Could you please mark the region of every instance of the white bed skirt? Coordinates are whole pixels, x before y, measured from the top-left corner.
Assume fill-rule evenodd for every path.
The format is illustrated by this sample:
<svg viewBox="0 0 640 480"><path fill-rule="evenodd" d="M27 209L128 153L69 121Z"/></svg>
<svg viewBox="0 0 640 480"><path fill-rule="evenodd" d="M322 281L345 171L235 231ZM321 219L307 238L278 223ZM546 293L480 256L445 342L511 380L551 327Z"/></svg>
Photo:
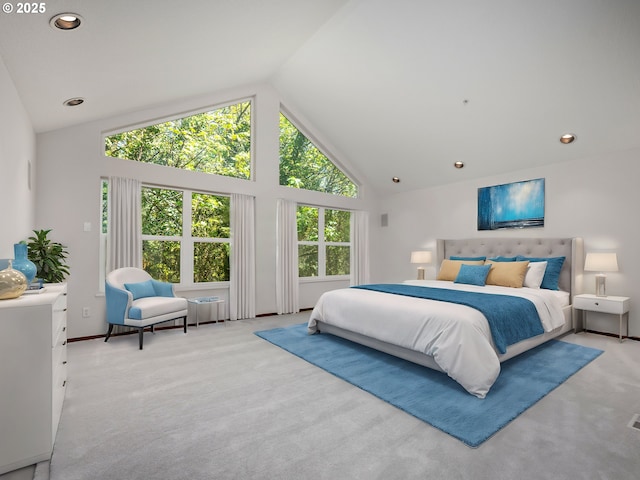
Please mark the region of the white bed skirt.
<svg viewBox="0 0 640 480"><path fill-rule="evenodd" d="M334 326L317 320L317 328L320 333L326 333L335 335L346 339L403 359L438 371L444 372L435 361L432 356L385 342ZM554 330L535 337L524 340L508 347L505 354L498 354L498 358L501 363L522 353L546 342L551 339L559 337L573 331L572 324L572 306L567 306L563 308L563 313L565 317L565 325Z"/></svg>

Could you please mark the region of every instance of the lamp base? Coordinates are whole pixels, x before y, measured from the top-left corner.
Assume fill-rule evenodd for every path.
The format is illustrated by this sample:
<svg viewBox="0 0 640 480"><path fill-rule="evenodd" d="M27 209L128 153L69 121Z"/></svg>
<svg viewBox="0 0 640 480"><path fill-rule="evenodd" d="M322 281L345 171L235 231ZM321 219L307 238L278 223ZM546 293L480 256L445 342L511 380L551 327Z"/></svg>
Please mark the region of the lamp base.
<svg viewBox="0 0 640 480"><path fill-rule="evenodd" d="M597 274L595 277L596 287L595 291L596 296L602 297L606 297L606 275L602 274Z"/></svg>
<svg viewBox="0 0 640 480"><path fill-rule="evenodd" d="M425 269L422 267L418 267L417 272L418 270L418 274L417 279L420 280L424 280L425 278Z"/></svg>

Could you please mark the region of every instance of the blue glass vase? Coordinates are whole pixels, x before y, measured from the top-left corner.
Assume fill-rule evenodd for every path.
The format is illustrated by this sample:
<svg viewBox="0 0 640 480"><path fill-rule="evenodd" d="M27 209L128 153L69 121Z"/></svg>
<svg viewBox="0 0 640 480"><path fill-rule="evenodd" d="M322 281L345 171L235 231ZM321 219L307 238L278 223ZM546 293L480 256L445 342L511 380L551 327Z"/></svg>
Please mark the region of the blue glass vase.
<svg viewBox="0 0 640 480"><path fill-rule="evenodd" d="M31 284L35 276L37 271L37 267L33 262L28 259L28 252L26 244L19 243L14 245L14 252L15 258L12 264L13 268L23 273L27 279L27 285Z"/></svg>

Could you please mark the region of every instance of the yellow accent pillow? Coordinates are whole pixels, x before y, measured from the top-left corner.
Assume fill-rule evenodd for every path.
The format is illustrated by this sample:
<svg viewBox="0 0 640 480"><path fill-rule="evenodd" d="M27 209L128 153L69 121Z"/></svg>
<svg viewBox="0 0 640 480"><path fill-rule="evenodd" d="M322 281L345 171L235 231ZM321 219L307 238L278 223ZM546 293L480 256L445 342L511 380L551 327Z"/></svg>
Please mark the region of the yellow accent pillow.
<svg viewBox="0 0 640 480"><path fill-rule="evenodd" d="M501 262L495 262L487 259L486 264L492 264L486 280L486 285L494 285L517 288L522 288L526 274L529 261Z"/></svg>
<svg viewBox="0 0 640 480"><path fill-rule="evenodd" d="M451 281L455 281L458 275L460 268L461 264L474 265L483 265L486 263L482 260L457 260L443 259L439 272L437 276L437 280Z"/></svg>

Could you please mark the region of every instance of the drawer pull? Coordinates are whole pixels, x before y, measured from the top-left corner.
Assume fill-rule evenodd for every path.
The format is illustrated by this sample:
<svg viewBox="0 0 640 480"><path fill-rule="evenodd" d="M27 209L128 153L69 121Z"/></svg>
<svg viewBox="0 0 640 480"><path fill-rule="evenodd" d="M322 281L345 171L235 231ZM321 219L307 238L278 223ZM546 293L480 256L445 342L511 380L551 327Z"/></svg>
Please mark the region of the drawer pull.
<svg viewBox="0 0 640 480"><path fill-rule="evenodd" d="M66 385L66 380L64 380L62 386L63 387L67 386Z"/></svg>
<svg viewBox="0 0 640 480"><path fill-rule="evenodd" d="M599 306L599 303L597 302L594 303L596 304L594 305Z"/></svg>
<svg viewBox="0 0 640 480"><path fill-rule="evenodd" d="M63 365L66 365L67 363L66 359L65 361L62 362Z"/></svg>
<svg viewBox="0 0 640 480"><path fill-rule="evenodd" d="M66 339L62 344L63 346L67 344L67 343Z"/></svg>
<svg viewBox="0 0 640 480"><path fill-rule="evenodd" d="M66 327L67 326L63 327L62 331L65 332L66 331Z"/></svg>

